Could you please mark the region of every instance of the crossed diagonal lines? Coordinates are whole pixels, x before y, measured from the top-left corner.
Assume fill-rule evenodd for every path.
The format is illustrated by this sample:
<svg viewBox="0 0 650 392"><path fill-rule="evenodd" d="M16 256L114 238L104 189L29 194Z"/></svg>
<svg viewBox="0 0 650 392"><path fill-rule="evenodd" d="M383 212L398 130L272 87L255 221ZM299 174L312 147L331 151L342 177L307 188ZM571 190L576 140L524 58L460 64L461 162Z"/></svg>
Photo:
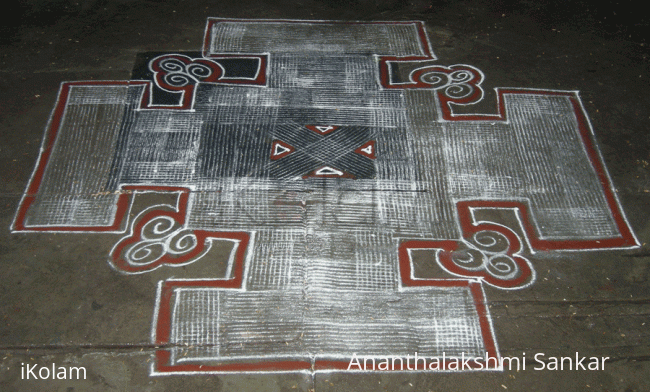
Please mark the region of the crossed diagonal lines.
<svg viewBox="0 0 650 392"><path fill-rule="evenodd" d="M373 162L376 152L371 128L356 126L314 125L285 124L277 126L274 133L270 154L270 177L288 179L299 177L304 179L313 178L347 178L356 179L373 178L375 174L375 167Z"/></svg>

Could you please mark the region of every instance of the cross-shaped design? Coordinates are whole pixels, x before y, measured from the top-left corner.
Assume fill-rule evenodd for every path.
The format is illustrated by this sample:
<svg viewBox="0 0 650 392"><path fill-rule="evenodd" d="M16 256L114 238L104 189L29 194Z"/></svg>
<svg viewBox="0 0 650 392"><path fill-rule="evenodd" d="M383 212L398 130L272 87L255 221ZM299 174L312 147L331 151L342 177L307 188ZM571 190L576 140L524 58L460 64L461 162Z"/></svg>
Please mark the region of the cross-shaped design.
<svg viewBox="0 0 650 392"><path fill-rule="evenodd" d="M406 356L415 352L429 356L499 356L482 285L505 289L520 289L535 283L534 252L632 248L639 245L618 203L595 143L587 115L576 91L497 89L496 114L456 114L454 108L482 100L482 71L468 65L431 65L435 59L422 22L348 22L209 19L201 56L169 55L153 57L142 79L119 82L64 82L32 179L19 206L12 230L19 232L99 232L121 234L108 259L114 269L128 275L158 270L168 278L159 282L152 339L158 348L153 373L272 371L327 371L347 368L353 354ZM216 240L233 243L226 271L194 279L175 279L173 266L215 262L208 250ZM176 196L176 202L152 205L133 218L133 200L150 193ZM419 277L415 255L424 253L442 277ZM478 359L469 366L473 369L495 368ZM160 101L161 91L177 100L176 104Z"/></svg>
<svg viewBox="0 0 650 392"><path fill-rule="evenodd" d="M372 178L375 172L375 168L372 160L376 158L375 141L370 139L373 135L368 127L324 126L308 125L304 127L288 125L276 127L275 138L272 143L270 159L273 161L270 172L272 178L287 178L302 177L303 179L315 177L328 178Z"/></svg>

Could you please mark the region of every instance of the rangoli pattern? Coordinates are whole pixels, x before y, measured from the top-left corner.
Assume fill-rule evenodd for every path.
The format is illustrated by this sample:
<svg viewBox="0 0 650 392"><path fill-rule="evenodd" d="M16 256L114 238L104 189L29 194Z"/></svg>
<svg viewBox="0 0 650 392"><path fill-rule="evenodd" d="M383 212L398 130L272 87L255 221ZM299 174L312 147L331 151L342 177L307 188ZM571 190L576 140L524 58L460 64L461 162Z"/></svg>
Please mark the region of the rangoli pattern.
<svg viewBox="0 0 650 392"><path fill-rule="evenodd" d="M333 371L347 368L351 355L380 356L498 356L483 286L517 290L535 283L534 253L544 251L630 248L639 245L622 212L595 144L587 115L576 92L521 89L497 89L496 114L458 114L453 109L482 100L483 72L469 65L438 66L422 22L354 22L210 19L207 24L202 54L175 53L153 56L137 81L63 82L36 168L19 207L12 229L17 232L106 232L120 235L108 258L110 266L126 275L151 271L195 263L213 263L207 254L214 241L232 241L233 247L226 275L187 280L169 278L159 284L151 338L159 348L151 374L281 371ZM429 279L417 276L412 252L427 250L445 278ZM146 194L172 195L177 203L154 205L129 220L133 200Z"/></svg>

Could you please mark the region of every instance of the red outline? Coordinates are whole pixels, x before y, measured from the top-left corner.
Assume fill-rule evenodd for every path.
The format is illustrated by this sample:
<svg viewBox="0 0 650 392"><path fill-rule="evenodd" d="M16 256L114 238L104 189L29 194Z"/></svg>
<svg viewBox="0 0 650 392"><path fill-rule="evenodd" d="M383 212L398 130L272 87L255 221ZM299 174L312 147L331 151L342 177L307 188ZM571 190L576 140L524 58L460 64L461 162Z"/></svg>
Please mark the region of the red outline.
<svg viewBox="0 0 650 392"><path fill-rule="evenodd" d="M522 269L522 275L513 281L506 281L495 278L485 272L464 270L450 261L450 253L458 249L459 241L408 241L400 244L400 263L411 262L406 249L443 249L438 256L446 269L457 275L478 277L498 287L513 288L525 283L529 279L532 272L525 260L514 255L522 248L519 239L511 230L499 225L486 223L474 223L471 213L471 208L518 209L524 233L533 250L576 250L621 248L638 246L638 243L625 219L612 190L612 186L599 154L594 146L591 128L576 92L528 90L526 89L497 89L497 114L491 115L472 114L462 115L454 115L451 107L452 99L441 99L441 107L443 111L443 118L448 121L507 121L507 113L505 107L505 94L518 94L563 96L570 99L578 126L578 131L588 159L600 182L608 206L621 237L581 240L552 240L542 239L536 229L531 223L532 216L527 205L517 201L495 200L483 200L459 201L456 206L463 238L469 238L480 230L496 231L506 236L510 242L508 253Z"/></svg>
<svg viewBox="0 0 650 392"><path fill-rule="evenodd" d="M421 49L424 54L423 56L414 56L402 57L405 59L409 58L420 59L435 59L422 21L392 21L388 22L374 21L333 21L311 20L266 19L232 19L224 18L224 19L212 17L208 18L204 38L203 49L204 57L213 56L209 54L212 27L218 23L227 22L250 23L280 23L303 24L312 24L349 25L360 24L371 25L375 24L384 25L415 25L416 27ZM388 59L391 58L396 59L399 57L384 57Z"/></svg>
<svg viewBox="0 0 650 392"><path fill-rule="evenodd" d="M341 178L356 179L355 176L347 172L328 165L325 165L314 170L302 176L303 179L316 178ZM316 174L320 170L324 169L329 168L338 171L342 173L341 175L333 174Z"/></svg>
<svg viewBox="0 0 650 392"><path fill-rule="evenodd" d="M457 211L459 216L459 220L464 237L467 238L477 232L485 230L498 231L505 235L503 226L482 223L478 224L474 223L471 214L471 208L515 209L519 210L523 229L531 247L535 250L547 251L554 250L606 249L628 247L637 245L636 241L629 230L621 215L614 215L617 227L622 234L622 237L581 240L548 240L540 238L535 228L531 223L531 216L527 205L521 202L511 201L486 201L476 200L474 201L462 201L457 203Z"/></svg>
<svg viewBox="0 0 650 392"><path fill-rule="evenodd" d="M376 159L376 141L374 140L370 140L355 150L353 151L356 153L366 157L370 159ZM363 149L368 148L366 147L370 146L372 151L369 155L367 152L363 151Z"/></svg>
<svg viewBox="0 0 650 392"><path fill-rule="evenodd" d="M325 131L321 131L318 127L324 127L321 125L306 125L306 128L313 131L319 135L323 136L335 131L336 130L340 128L340 126L329 125L326 127L331 127L331 129Z"/></svg>
<svg viewBox="0 0 650 392"><path fill-rule="evenodd" d="M154 368L156 372L169 374L195 372L253 372L276 371L305 371L348 370L350 361L319 359L315 360L313 366L311 362L298 360L229 363L220 365L179 364L170 366L171 353L167 347L170 343L172 312L172 299L175 289L181 287L212 288L222 288L233 289L240 288L242 278L238 278L239 286L235 285L233 281L212 280L166 281L162 287L158 307L155 344L164 347L157 350ZM451 280L445 279L411 280L410 262L405 266L400 256L400 274L404 286L453 287L469 287L477 313L481 333L488 358L499 358L494 337L490 323L486 300L480 282L473 280ZM478 370L497 370L497 368L481 366L476 361L469 361L470 368ZM238 269L243 271L243 261L236 261L242 264ZM448 366L438 371L450 370ZM390 369L390 371L400 371L404 369ZM456 357L449 357L450 360Z"/></svg>
<svg viewBox="0 0 650 392"><path fill-rule="evenodd" d="M487 283L500 288L516 288L525 285L530 282L533 275L529 265L526 260L516 255L521 249L521 244L514 233L505 227L496 225L482 225L482 230L487 230L496 231L506 236L509 241L509 247L506 252L519 266L521 273L516 279L508 280L497 278L485 271L479 270L475 271L465 269L453 262L451 257L453 252L459 250L460 241L451 240L433 241L414 240L401 243L399 247L399 252L400 272L407 273L405 269L407 264L410 271L410 257L407 250L428 249L439 249L440 251L436 256L444 268L451 273L461 277L482 279ZM407 280L412 281L411 285L422 285L423 280L415 280L411 279L409 274Z"/></svg>
<svg viewBox="0 0 650 392"><path fill-rule="evenodd" d="M196 237L196 247L190 252L178 257L172 257L167 253L154 262L137 266L133 266L121 257L122 251L129 246L140 241L143 227L151 220L160 216L166 216L171 218L182 226L185 224L190 189L177 187L176 191L180 191L177 211L173 212L159 209L154 209L143 216L133 228L131 236L121 239L112 250L110 255L112 265L117 269L129 273L138 273L151 271L163 265L183 264L199 256L205 249L206 243L211 239L235 240L238 244L235 254L235 274L233 279L241 279L242 270L237 269L243 262L249 244L250 236L245 232L227 232L200 230L191 231ZM130 186L124 188L136 191L142 187ZM241 284L237 280L234 285Z"/></svg>
<svg viewBox="0 0 650 392"><path fill-rule="evenodd" d="M131 201L130 194L134 191L174 192L189 192L188 188L161 186L124 186L120 188L126 192L120 192L117 198L115 215L112 224L105 226L35 226L25 227L24 222L25 218L39 191L61 124L69 96L70 88L76 86L136 86L140 85L145 87L142 102L144 103L147 96L147 87L152 83L145 81L85 81L81 82L68 82L62 83L53 113L45 135L45 141L38 159L37 165L23 198L20 202L13 227L15 231L52 232L120 232Z"/></svg>
<svg viewBox="0 0 650 392"><path fill-rule="evenodd" d="M496 89L497 95L497 114L490 114L484 115L478 114L454 115L450 105L441 101L444 119L448 121L508 121L504 95L511 94L545 95L566 97L570 100L578 127L578 131L588 159L601 185L603 193L621 237L583 240L542 240L531 222L531 215L526 205L520 202L503 200L499 201L488 200L462 201L457 203L457 208L463 232L472 233L470 218L465 216L469 207L498 208L516 208L520 210L525 232L534 250L560 250L601 249L631 247L639 245L624 217L623 213L613 192L613 187L600 156L594 145L590 123L576 92L564 91L551 91L523 89Z"/></svg>
<svg viewBox="0 0 650 392"><path fill-rule="evenodd" d="M453 85L440 86L436 92L442 105L450 108L450 104L466 105L480 101L483 97L483 91L481 85L484 77L481 71L472 66L460 64L448 66L434 65L422 67L415 70L410 75L411 81L409 82L391 85L387 75L381 79L383 88L396 89L433 89L432 85L421 80L422 75L431 72L436 72L448 74L459 71L465 71L475 76L470 80L461 84L473 86L473 93L463 98L453 98L446 95L445 90ZM383 70L380 72L389 72Z"/></svg>
<svg viewBox="0 0 650 392"><path fill-rule="evenodd" d="M180 192L179 207L186 208L187 195L190 190L184 187L137 185L139 186L120 186L121 191L117 197L115 214L112 224L105 226L40 226L24 227L24 221L25 217L38 192L51 154L53 149L67 102L70 86L77 86L111 85L115 86L144 84L148 82L138 82L134 83L130 81L118 82L73 82L63 83L59 95L52 119L46 133L44 146L38 160L37 166L26 191L24 197L19 206L14 225L14 231L58 231L81 232L119 232L123 224L130 204L132 194L139 191L164 192Z"/></svg>
<svg viewBox="0 0 650 392"><path fill-rule="evenodd" d="M317 24L341 24L345 25L360 24L407 25L414 25L417 31L417 36L422 55L400 56L379 56L379 75L381 86L388 88L401 88L390 84L388 68L388 62L408 62L413 61L436 60L429 42L424 25L423 21L403 21L381 22L347 21L322 21L273 19L262 20L246 19L230 19L208 18L204 38L203 49L204 57L212 57L209 53L212 27L217 23L226 22L232 22L253 23L257 22L278 23Z"/></svg>
<svg viewBox="0 0 650 392"><path fill-rule="evenodd" d="M129 194L122 193L118 196L116 216L113 224L108 226L42 226L24 227L24 221L25 217L38 192L51 154L53 149L67 104L70 88L73 86L95 86L99 85L118 86L123 86L145 84L148 82L144 82L122 81L124 82L104 81L90 82L70 82L62 83L52 117L45 136L46 141L39 156L38 163L24 196L20 203L14 225L14 230L19 231L80 231L84 232L88 231L97 232L118 231L121 226L129 204ZM158 187L164 191L167 187Z"/></svg>
<svg viewBox="0 0 650 392"><path fill-rule="evenodd" d="M408 249L415 249L427 241L419 241L415 240L401 243L398 249L398 254L400 278L403 286L412 287L434 286L437 287L469 287L472 293L473 299L478 313L481 331L486 348L486 351L490 357L498 357L496 344L488 316L488 311L484 294L478 281L472 280L434 279L414 279L410 257L408 253ZM437 241L450 249L454 249L457 245L457 241Z"/></svg>
<svg viewBox="0 0 650 392"><path fill-rule="evenodd" d="M264 54L252 55L224 54L214 54L206 57L206 58L216 60L230 58L255 58L259 60L257 76L255 79L221 78L218 82L230 84L240 84L251 85L266 86L267 82L268 55Z"/></svg>
<svg viewBox="0 0 650 392"><path fill-rule="evenodd" d="M632 235L625 225L621 227L625 222L619 214L617 221L619 231L623 233L621 237L584 240L549 240L541 239L531 221L530 215L527 205L521 202L511 201L491 201L473 200L457 202L456 207L458 215L462 238L470 238L475 234L482 231L494 231L506 236L510 244L506 254L512 257L520 268L521 272L520 276L512 280L499 279L484 271L472 271L464 269L456 264L451 259L451 253L459 249L462 241L450 240L435 241L421 240L414 240L402 242L399 247L399 259L402 278L409 285L424 285L422 280L411 280L410 273L411 266L408 250L413 249L438 249L442 251L436 255L444 268L453 274L465 277L472 277L479 278L494 286L504 288L515 288L526 284L532 277L532 271L526 260L516 255L523 247L517 235L510 229L500 225L487 222L474 223L471 211L474 208L497 209L511 209L518 210L524 234L533 250L551 251L556 250L607 249L633 246L638 244Z"/></svg>
<svg viewBox="0 0 650 392"><path fill-rule="evenodd" d="M225 84L236 84L266 86L266 77L268 56L264 55L218 55L210 56L207 60L199 58L193 59L183 55L174 54L170 54L166 57L174 57L183 62L186 62L180 58L183 57L202 64L212 63L212 59L217 60L223 58L249 58L253 57L259 59L259 67L256 79L241 79L223 78L223 72L216 74L212 77L202 81L202 83ZM177 88L168 85L163 81L159 81L158 72L154 70L155 85L164 90L181 92L182 96L179 105L172 105L168 106L162 105L154 105L150 102L154 83L149 81L142 81L148 85L141 99L140 109L175 110L192 110L194 102L194 93L196 88L196 84L189 84L185 86ZM221 66L218 63L214 62L217 66L221 72ZM170 88L163 87L161 83Z"/></svg>
<svg viewBox="0 0 650 392"><path fill-rule="evenodd" d="M534 249L543 250L601 249L638 245L619 207L601 159L593 144L590 126L576 93L532 90L497 89L497 115L481 114L454 115L451 104L458 102L449 99L440 99L443 116L446 121L506 121L504 94L556 95L570 98L577 121L580 135L589 160L599 179L609 207L622 237L594 240L548 240L540 239L531 221L527 206L521 202L505 201L460 201L457 206L462 231L465 236L481 230L499 228L500 232L505 231L502 226L484 223L474 224L469 208L514 208L520 211L524 231ZM114 222L107 226L46 226L24 227L24 219L38 192L62 121L71 86L114 85L141 85L150 87L152 83L145 81L126 81L120 82L100 81L96 82L68 82L62 84L52 118L46 132L45 141L34 173L18 209L13 229L20 231L68 231L97 232L118 231L124 222L131 198L130 194L137 191L168 192L179 192L179 212L171 213L184 223L189 188L154 186L126 186L122 189L133 192L121 193L117 198ZM239 240L239 247L235 254L233 278L218 280L166 281L161 291L155 342L161 345L169 344L171 313L169 306L175 287L212 287L233 289L242 287L245 256L249 243L249 235L243 232L224 232L220 238ZM408 249L416 249L431 243L427 241L407 241L399 245L399 268L403 286L458 287L469 287L478 313L481 331L488 352L496 357L496 346L491 329L484 295L479 282L472 280L413 279ZM282 361L214 366L190 365L165 365L171 355L165 348L156 351L157 369L164 372L189 371L242 371L301 370L312 369L309 361ZM380 56L380 81L385 87L389 85L388 61L417 61L434 59L422 22L393 22L387 24L416 24L421 46L425 55L400 57ZM317 360L314 369L347 369L348 362ZM141 109L186 109L190 107L185 101L180 107L163 107L147 106L148 91L146 87L142 97ZM204 42L204 52L207 46L212 25L228 19L209 19ZM266 55L259 55L262 60L257 81L266 80ZM457 241L434 241L437 245L452 250L457 248ZM209 57L241 57L241 55L216 54ZM333 22L304 21L299 23L329 23ZM383 22L340 22L374 24Z"/></svg>
<svg viewBox="0 0 650 392"><path fill-rule="evenodd" d="M504 94L522 94L564 96L570 99L578 125L578 130L588 158L601 184L608 205L621 236L620 238L610 238L586 240L541 240L530 222L530 214L526 205L520 202L508 201L470 201L458 203L458 212L461 219L461 225L469 220L462 218L464 203L475 203L471 206L490 208L517 208L521 211L525 231L534 249L541 250L603 249L638 246L638 244L628 224L624 218L612 189L611 183L599 155L592 142L591 131L586 115L575 92L543 91L520 89L497 89L497 114L479 115L474 114L462 115L453 115L450 105L441 101L445 121L507 121L507 114L505 109ZM76 86L111 86L150 85L145 81L125 81L121 82L107 81L91 82L68 82L62 84L52 118L47 130L44 145L39 157L37 166L19 206L14 225L14 231L65 231L100 232L119 231L129 204L129 195L122 193L118 196L116 218L111 226L39 226L25 227L24 219L38 192L59 131L71 87ZM156 187L139 187L142 190L169 192L173 188L162 186ZM462 230L471 233L466 223ZM147 89L145 87L144 101Z"/></svg>
<svg viewBox="0 0 650 392"><path fill-rule="evenodd" d="M155 344L159 346L168 346L171 330L172 311L171 307L173 294L176 288L185 287L236 289L241 288L243 282L244 258L243 252L235 258L233 277L229 279L213 280L206 279L200 280L175 281L171 280L164 282L160 295L160 300L157 304L158 308ZM163 348L156 350L155 370L162 373L195 372L239 372L262 371L298 371L311 369L311 362L298 360L274 361L264 361L248 363L231 363L220 365L210 365L188 364L169 365L171 354L168 349ZM241 242L248 240L242 237Z"/></svg>
<svg viewBox="0 0 650 392"><path fill-rule="evenodd" d="M208 287L213 288L236 289L241 288L243 282L244 266L250 238L247 233L239 232L233 232L228 238L239 241L239 245L233 261L232 272L232 277L218 280L206 279L176 281L172 280L165 282L161 290L160 303L158 304L158 318L156 326L156 344L161 345L168 344L170 335L171 325L171 298L175 288L182 287Z"/></svg>
<svg viewBox="0 0 650 392"><path fill-rule="evenodd" d="M406 250L400 247L399 251L400 277L403 286L422 287L468 287L472 296L474 304L476 308L479 320L479 324L486 352L489 358L499 358L495 340L490 323L487 303L480 282L473 280L427 279L412 280L411 275L411 265L409 259L405 264L402 255ZM347 370L351 361L315 360L314 370ZM474 361L469 361L470 368L478 370L495 370L500 369L483 366ZM442 369L435 369L438 371L450 370L448 365ZM400 371L404 369L393 369L388 371ZM453 369L456 370L462 371L462 369Z"/></svg>
<svg viewBox="0 0 650 392"><path fill-rule="evenodd" d="M271 154L270 159L273 160L278 160L294 152L295 148L286 143L279 140L273 140L271 150ZM275 152L278 145L285 148L287 150L281 153L277 154Z"/></svg>

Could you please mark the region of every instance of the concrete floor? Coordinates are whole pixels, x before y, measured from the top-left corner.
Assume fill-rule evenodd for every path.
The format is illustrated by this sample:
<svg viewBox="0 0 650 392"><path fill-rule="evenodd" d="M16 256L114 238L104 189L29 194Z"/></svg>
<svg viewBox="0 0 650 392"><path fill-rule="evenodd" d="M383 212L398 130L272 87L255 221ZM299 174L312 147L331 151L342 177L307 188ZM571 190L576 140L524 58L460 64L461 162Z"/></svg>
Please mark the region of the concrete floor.
<svg viewBox="0 0 650 392"><path fill-rule="evenodd" d="M650 288L648 284L650 255L650 161L648 45L642 32L647 22L628 9L595 10L580 2L539 4L479 1L314 1L162 2L124 1L34 1L21 3L21 12L5 15L0 54L0 178L0 263L0 390L87 391L121 390L304 391L466 391L474 389L528 391L650 391ZM514 292L485 287L496 336L502 356L528 356L527 371L432 373L310 373L149 376L149 367L155 348L149 339L157 281L166 278L164 270L126 278L107 266L106 258L118 237L114 234L11 233L9 228L38 156L40 144L61 82L84 80L129 80L137 53L156 51L199 51L207 17L342 20L424 20L434 50L441 64L470 64L484 72L485 105L475 110L492 110L495 100L494 87L520 87L579 91L620 203L641 246L635 249L580 252L541 252L530 257L539 276L533 286ZM604 371L533 371L535 352L551 356L573 356L577 351L587 356L608 356ZM22 380L21 364L51 365L84 366L88 372L87 380Z"/></svg>

